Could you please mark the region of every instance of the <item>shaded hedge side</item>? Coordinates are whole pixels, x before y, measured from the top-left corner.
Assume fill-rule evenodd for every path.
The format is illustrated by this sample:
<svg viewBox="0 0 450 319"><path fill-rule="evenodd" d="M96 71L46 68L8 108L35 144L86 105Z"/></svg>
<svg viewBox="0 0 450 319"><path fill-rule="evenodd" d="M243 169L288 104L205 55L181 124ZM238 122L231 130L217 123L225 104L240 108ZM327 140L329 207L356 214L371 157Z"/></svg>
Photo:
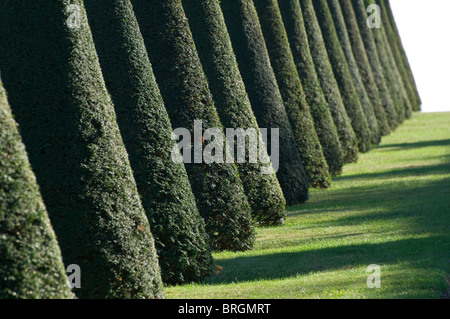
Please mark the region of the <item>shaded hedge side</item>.
<svg viewBox="0 0 450 319"><path fill-rule="evenodd" d="M70 299L74 297L67 283L67 279L59 247L46 210L34 175L31 169L26 152L8 103L3 85L0 79L0 299Z"/></svg>
<svg viewBox="0 0 450 319"><path fill-rule="evenodd" d="M0 2L0 28L2 32L0 39L0 66L12 109L20 126L22 136L25 144L62 251L65 265L76 264L81 267L81 289L75 290L78 296L84 298L157 298L162 296L160 272L149 224L142 207L127 155L116 120L114 109L105 87L94 45L81 0L72 1L64 0L42 2L5 0ZM79 5L82 20L80 27L69 27L66 20L70 17L69 4Z"/></svg>
<svg viewBox="0 0 450 319"><path fill-rule="evenodd" d="M391 129L395 129L398 125L396 107L390 91L389 83L384 74L382 65L379 56L377 46L374 39L372 29L368 28L367 21L368 16L366 10L363 0L344 0L342 2L351 1L355 13L361 36L365 46L366 52L370 62L375 79L386 114L387 120Z"/></svg>
<svg viewBox="0 0 450 319"><path fill-rule="evenodd" d="M320 142L314 127L314 123L297 70L287 37L277 0L253 0L257 10L266 44L271 62L290 122L303 164L311 187L320 188L326 188L330 186L331 180L328 166L326 162Z"/></svg>
<svg viewBox="0 0 450 319"><path fill-rule="evenodd" d="M173 128L186 128L194 135L194 120L203 120L203 129L214 128L222 128L209 88L182 5L181 0L131 0L152 63L155 76L164 100ZM212 248L216 250L248 250L254 245L254 230L251 217L251 212L237 168L234 164L207 163L203 162L198 164L194 163L185 165L200 213L205 220L206 230L209 235Z"/></svg>
<svg viewBox="0 0 450 319"><path fill-rule="evenodd" d="M207 244L207 237L204 226L204 222L198 211L184 165L173 161L171 155L175 143L172 139L172 127L156 82L139 27L129 0L84 0L105 81L114 103L118 122L128 153L142 203L149 220L159 258L163 282L167 284L181 284L185 282L198 281L212 273L212 257Z"/></svg>
<svg viewBox="0 0 450 319"><path fill-rule="evenodd" d="M266 47L259 21L254 5L252 0L238 0L234 1L222 1L221 4L225 19L241 73L257 120L260 127L270 129L275 128L279 129L279 144L280 148L278 178L288 204L291 205L305 202L308 198L308 181L291 128L273 70L271 67L269 55ZM269 138L268 143L268 149L272 151L272 146Z"/></svg>
<svg viewBox="0 0 450 319"><path fill-rule="evenodd" d="M330 7L334 16L340 6L343 13L354 55L360 71L367 92L371 101L380 129L381 134L385 136L390 134L391 128L387 120L387 116L378 86L363 41L352 5L350 0L329 0Z"/></svg>
<svg viewBox="0 0 450 319"><path fill-rule="evenodd" d="M356 135L360 152L364 153L369 151L371 147L371 134L368 123L363 110L358 94L354 85L351 73L344 53L340 43L328 5L326 0L314 0L313 2L324 40L336 80L338 84L344 105L351 121L352 127Z"/></svg>
<svg viewBox="0 0 450 319"><path fill-rule="evenodd" d="M420 111L421 107L421 101L410 66L399 35L389 2L388 0L378 0L377 3L382 8L382 13L383 27L385 31L392 51L400 73L411 104L414 111Z"/></svg>
<svg viewBox="0 0 450 319"><path fill-rule="evenodd" d="M344 163L350 163L358 161L358 145L356 136L344 105L337 81L336 81L323 38L316 16L313 4L311 0L302 0L300 3L302 8L306 31L308 35L309 43L311 52L322 88L326 98L336 126L344 154Z"/></svg>
<svg viewBox="0 0 450 319"><path fill-rule="evenodd" d="M370 137L371 143L376 145L381 142L381 132L375 113L374 108L365 87L352 47L345 22L339 2L339 0L328 0L327 2L331 15L333 19L336 31L349 68L350 73L362 107L370 130Z"/></svg>
<svg viewBox="0 0 450 319"><path fill-rule="evenodd" d="M322 147L325 158L329 167L330 173L335 175L341 173L344 164L342 147L338 135L328 104L326 100L319 81L311 54L299 0L284 0L278 2L281 13L293 56L305 94L307 103L309 104L312 117L313 117L315 129Z"/></svg>
<svg viewBox="0 0 450 319"><path fill-rule="evenodd" d="M228 128L256 129L259 133L259 128L254 114L238 67L224 19L218 0L183 0L183 6L187 15L198 53L210 85L210 89L220 118L223 125ZM252 208L252 213L254 217L260 224L265 225L279 224L281 219L286 217L284 196L277 178L275 174L263 174L261 169L271 164L263 164L258 158L258 163L249 163L248 154L246 157L247 163L237 164L246 195ZM258 145L263 148L267 159L267 151L264 145ZM249 150L247 143L245 151Z"/></svg>

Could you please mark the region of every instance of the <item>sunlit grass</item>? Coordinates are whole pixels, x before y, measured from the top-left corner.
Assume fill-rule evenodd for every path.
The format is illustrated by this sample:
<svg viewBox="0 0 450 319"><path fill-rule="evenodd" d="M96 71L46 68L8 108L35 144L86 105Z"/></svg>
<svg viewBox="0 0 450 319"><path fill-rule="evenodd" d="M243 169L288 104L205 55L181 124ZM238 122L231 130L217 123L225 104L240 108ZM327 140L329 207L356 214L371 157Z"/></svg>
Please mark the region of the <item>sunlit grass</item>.
<svg viewBox="0 0 450 319"><path fill-rule="evenodd" d="M394 133L384 139L381 145L368 154L362 155L359 162L346 167L342 176L335 178L332 188L325 191L313 190L308 204L289 208L289 216L284 226L272 228L259 228L255 250L243 253L224 252L215 254L216 264L224 268L201 284L165 288L167 298L440 298L447 292L450 266L450 113L435 114L417 114ZM381 289L368 289L366 283L367 277L366 268L372 264L381 265Z"/></svg>

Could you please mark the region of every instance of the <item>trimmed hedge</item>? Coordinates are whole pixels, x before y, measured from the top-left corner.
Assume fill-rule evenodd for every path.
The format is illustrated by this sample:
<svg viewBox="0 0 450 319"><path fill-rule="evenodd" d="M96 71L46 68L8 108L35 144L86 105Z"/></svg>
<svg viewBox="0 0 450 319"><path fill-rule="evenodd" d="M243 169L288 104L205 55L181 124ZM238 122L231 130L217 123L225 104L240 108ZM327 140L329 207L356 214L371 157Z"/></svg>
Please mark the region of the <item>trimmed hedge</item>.
<svg viewBox="0 0 450 319"><path fill-rule="evenodd" d="M339 2L339 0L328 0L327 3L334 22L335 29L337 34L349 68L350 73L362 107L370 130L371 138L370 137L371 143L376 145L381 142L381 132L375 113L374 108L367 92L353 51L348 32Z"/></svg>
<svg viewBox="0 0 450 319"><path fill-rule="evenodd" d="M207 244L207 237L203 220L197 208L184 165L173 161L171 155L175 143L172 139L172 128L160 93L154 77L153 72L139 27L129 0L85 0L85 5L106 84L114 103L117 119L128 153L142 203L148 217L159 259L163 282L167 284L179 284L200 280L212 273L212 257Z"/></svg>
<svg viewBox="0 0 450 319"><path fill-rule="evenodd" d="M31 164L36 174L47 209L60 245L65 265L76 264L81 267L81 288L75 291L80 298L158 298L162 296L162 287L158 262L148 221L142 207L125 148L119 131L113 106L104 84L94 45L81 0L70 1L64 0L42 2L5 0L0 2L0 28L2 32L0 39L0 66L12 109L20 126L23 139L28 151ZM76 4L80 10L81 18L80 28L67 24L69 4Z"/></svg>
<svg viewBox="0 0 450 319"><path fill-rule="evenodd" d="M198 56L188 22L181 4L181 0L132 0L133 5L153 68L156 79L161 91L169 117L174 128L186 128L193 134L195 120L203 120L203 129L212 128L222 128L209 88L208 83ZM250 209L237 168L234 164L203 163L193 163L185 165L200 213L205 220L206 230L210 237L211 247L216 250L247 250L253 246L255 238Z"/></svg>
<svg viewBox="0 0 450 319"><path fill-rule="evenodd" d="M391 52L390 52L386 46L383 33L384 33L383 28L373 28L372 31L373 36L378 52L378 54L385 79L390 90L391 97L393 101L396 112L397 117L396 119L398 124L404 123L405 117L405 109L410 108L409 100L404 100L402 94L400 85L399 80L397 77L396 69L396 65ZM377 4L374 0L364 1L365 8L372 4Z"/></svg>
<svg viewBox="0 0 450 319"><path fill-rule="evenodd" d="M309 45L319 79L336 126L344 154L344 163L351 163L358 161L358 146L357 139L344 105L337 81L336 81L323 38L316 16L314 8L311 0L302 0L300 2L302 9L306 31L308 35Z"/></svg>
<svg viewBox="0 0 450 319"><path fill-rule="evenodd" d="M59 247L33 173L30 166L26 152L11 112L1 80L0 81L0 299L70 299L74 297L67 283L67 279Z"/></svg>
<svg viewBox="0 0 450 319"><path fill-rule="evenodd" d="M387 116L381 99L381 95L376 82L374 73L365 48L353 8L350 0L329 0L330 7L333 14L336 15L336 12L341 8L342 12L345 17L345 21L353 51L360 72L368 95L372 103L374 110L382 136L390 135L391 129L387 120Z"/></svg>
<svg viewBox="0 0 450 319"><path fill-rule="evenodd" d="M305 95L294 60L287 37L277 0L253 0L260 20L263 33L271 62L290 122L303 164L311 187L320 188L328 188L331 183L328 165L326 162L320 142L314 127L314 122L312 118L309 106L306 101Z"/></svg>
<svg viewBox="0 0 450 319"><path fill-rule="evenodd" d="M398 124L395 104L390 91L388 79L385 77L379 56L377 46L374 39L372 29L368 28L367 21L368 16L366 10L363 0L343 0L342 2L350 1L353 7L363 42L365 46L366 52L370 62L375 79L386 114L387 120L391 129L397 128Z"/></svg>
<svg viewBox="0 0 450 319"><path fill-rule="evenodd" d="M353 82L352 76L343 50L340 43L328 5L326 0L315 0L313 2L317 18L319 22L323 37L334 73L335 78L338 84L344 105L351 121L352 127L356 135L360 152L364 153L369 151L371 147L371 133L369 129L369 125L366 118L357 92Z"/></svg>
<svg viewBox="0 0 450 319"><path fill-rule="evenodd" d="M223 125L228 128L256 129L259 134L259 128L254 114L238 67L224 19L218 0L182 0L183 6L187 15L198 53L210 85L210 89L220 118ZM252 208L252 213L255 219L262 225L268 225L279 224L286 215L285 207L286 203L279 183L275 174L262 174L262 168L271 164L264 164L258 158L258 163L249 163L247 154L246 163L236 164L238 168L245 192ZM246 153L250 149L246 142Z"/></svg>
<svg viewBox="0 0 450 319"><path fill-rule="evenodd" d="M305 94L307 103L309 104L312 117L313 117L315 129L323 149L323 152L329 167L330 173L335 174L341 173L344 164L343 157L343 153L336 128L327 102L319 82L310 50L299 0L283 0L278 3L293 56Z"/></svg>
<svg viewBox="0 0 450 319"><path fill-rule="evenodd" d="M237 0L235 1L222 1L221 5L241 73L258 123L261 128L271 129L275 128L279 129L279 167L277 175L285 196L287 203L291 205L305 202L308 198L308 181L289 122L284 105L276 80L275 76L270 64L270 60L254 5L252 0ZM269 138L268 143L268 150L273 149Z"/></svg>
<svg viewBox="0 0 450 319"><path fill-rule="evenodd" d="M388 0L378 0L377 3L382 9L383 28L385 32L400 73L402 80L413 110L416 111L420 111L421 107L421 103L420 99L412 72L402 44Z"/></svg>

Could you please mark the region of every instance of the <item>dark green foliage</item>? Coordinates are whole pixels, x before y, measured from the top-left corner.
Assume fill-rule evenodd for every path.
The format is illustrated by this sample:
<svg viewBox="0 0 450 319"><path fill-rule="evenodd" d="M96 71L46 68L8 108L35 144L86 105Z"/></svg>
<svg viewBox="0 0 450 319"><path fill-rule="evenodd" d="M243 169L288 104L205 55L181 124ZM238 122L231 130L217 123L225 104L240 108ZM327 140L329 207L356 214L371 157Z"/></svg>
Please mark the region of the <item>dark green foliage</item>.
<svg viewBox="0 0 450 319"><path fill-rule="evenodd" d="M327 2L332 16L337 34L349 68L350 73L362 107L370 129L371 137L371 142L378 145L381 141L381 132L375 113L374 108L367 92L353 52L352 47L339 2L339 0L328 0Z"/></svg>
<svg viewBox="0 0 450 319"><path fill-rule="evenodd" d="M125 148L116 121L114 109L104 84L94 45L81 0L72 1L64 0L40 2L4 0L0 2L0 28L2 32L0 39L0 67L10 103L17 120L51 220L58 238L65 264L78 264L81 269L81 288L76 291L78 296L84 298L145 298L162 297L159 267L149 224L141 204ZM81 28L70 28L66 21L69 15L67 11L69 3L78 5L81 10Z"/></svg>
<svg viewBox="0 0 450 319"><path fill-rule="evenodd" d="M309 45L320 83L326 98L336 126L344 154L344 163L356 162L358 158L358 148L357 139L352 127L351 122L347 114L338 85L334 76L332 67L326 49L321 31L315 13L313 5L311 0L302 0L300 3L302 8L305 26L309 41Z"/></svg>
<svg viewBox="0 0 450 319"><path fill-rule="evenodd" d="M197 53L187 19L184 13L180 0L170 0L166 1L154 0L132 0L132 2L157 80L171 121L174 128L186 128L193 134L195 120L203 120L203 129L222 127L212 99L208 84ZM254 242L254 231L251 219L251 211L235 164L203 163L185 165L200 213L205 220L206 230L210 237L212 248L220 250L245 250L251 248Z"/></svg>
<svg viewBox="0 0 450 319"><path fill-rule="evenodd" d="M387 0L378 0L377 3L381 7L382 11L383 28L385 32L400 73L405 89L407 92L409 100L414 111L420 111L421 103L413 75L400 38L392 12L389 1Z"/></svg>
<svg viewBox="0 0 450 319"><path fill-rule="evenodd" d="M74 298L67 284L67 279L61 257L61 253L40 194L36 180L28 161L27 155L9 106L3 86L0 79L0 299L9 299L14 298L27 299Z"/></svg>
<svg viewBox="0 0 450 319"><path fill-rule="evenodd" d="M397 78L396 65L391 52L389 52L385 44L383 32L383 28L373 28L372 33L378 52L380 63L382 67L384 76L387 83L397 116L396 120L398 124L402 124L405 119L405 109L408 108L409 100L404 100L402 94L399 79ZM372 4L376 4L376 2L372 0L364 0L364 6L367 7Z"/></svg>
<svg viewBox="0 0 450 319"><path fill-rule="evenodd" d="M363 110L358 94L354 85L351 73L343 50L340 44L331 13L326 0L314 0L315 12L320 25L324 40L337 83L339 87L343 102L357 138L359 151L364 153L369 151L371 146L371 134L368 123Z"/></svg>
<svg viewBox="0 0 450 319"><path fill-rule="evenodd" d="M172 128L160 94L140 31L129 0L85 0L86 9L106 84L114 103L118 122L128 153L142 203L148 217L159 259L163 282L169 284L180 284L184 282L197 281L209 275L212 269L212 257L207 245L207 237L204 227L204 222L198 211L185 169L183 164L172 161L171 153L175 143L172 139Z"/></svg>
<svg viewBox="0 0 450 319"><path fill-rule="evenodd" d="M328 167L315 129L314 124L294 60L279 9L277 0L255 0L254 2L260 21L266 45L286 110L306 173L309 179L310 186L317 188L326 188L330 186L331 181Z"/></svg>
<svg viewBox="0 0 450 319"><path fill-rule="evenodd" d="M183 4L203 67L209 82L212 95L222 123L226 128L242 128L246 130L252 128L259 132L259 128L250 103L236 60L218 0L183 0ZM245 192L251 205L254 218L262 225L280 224L280 220L286 216L285 207L285 200L277 178L275 174L263 174L262 169L270 164L264 164L260 161L256 163L249 163L247 155L247 163L237 164ZM245 148L248 152L248 144Z"/></svg>
<svg viewBox="0 0 450 319"><path fill-rule="evenodd" d="M390 92L388 79L385 78L378 52L377 46L374 39L372 31L367 25L367 20L368 16L366 10L363 0L343 0L343 2L350 1L353 6L354 11L366 52L370 64L373 72L376 84L378 88L381 100L386 113L386 118L391 129L395 129L398 125L395 104Z"/></svg>
<svg viewBox="0 0 450 319"><path fill-rule="evenodd" d="M381 134L384 136L388 135L391 131L381 97L373 71L369 61L356 18L352 5L350 0L330 0L329 2L332 13L335 17L340 6L344 17L345 17L345 21L353 51L366 91L372 103L375 115L377 119Z"/></svg>
<svg viewBox="0 0 450 319"><path fill-rule="evenodd" d="M321 88L309 47L308 39L305 28L299 0L283 0L278 3L280 8L285 28L298 72L305 92L306 100L310 107L311 114L314 120L315 129L319 138L331 174L337 174L341 173L343 165L343 153L336 128L333 119L323 92Z"/></svg>
<svg viewBox="0 0 450 319"><path fill-rule="evenodd" d="M291 205L301 203L308 199L308 181L289 122L284 105L276 80L275 76L270 64L270 60L254 5L252 0L237 0L235 1L222 1L221 3L225 19L241 73L258 123L261 128L271 129L275 128L279 129L279 145L280 149L278 177L286 199L287 203ZM268 143L268 150L273 149L269 138Z"/></svg>

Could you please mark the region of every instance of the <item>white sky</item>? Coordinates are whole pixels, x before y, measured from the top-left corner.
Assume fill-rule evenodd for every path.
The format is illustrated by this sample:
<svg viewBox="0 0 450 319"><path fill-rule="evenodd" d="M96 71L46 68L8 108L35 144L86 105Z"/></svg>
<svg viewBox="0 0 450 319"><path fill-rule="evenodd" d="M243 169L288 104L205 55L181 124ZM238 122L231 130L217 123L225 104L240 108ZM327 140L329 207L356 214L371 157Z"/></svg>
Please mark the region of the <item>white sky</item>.
<svg viewBox="0 0 450 319"><path fill-rule="evenodd" d="M390 0L391 4L407 55L412 68L423 103L422 108L423 112L439 112L450 111L450 0Z"/></svg>

